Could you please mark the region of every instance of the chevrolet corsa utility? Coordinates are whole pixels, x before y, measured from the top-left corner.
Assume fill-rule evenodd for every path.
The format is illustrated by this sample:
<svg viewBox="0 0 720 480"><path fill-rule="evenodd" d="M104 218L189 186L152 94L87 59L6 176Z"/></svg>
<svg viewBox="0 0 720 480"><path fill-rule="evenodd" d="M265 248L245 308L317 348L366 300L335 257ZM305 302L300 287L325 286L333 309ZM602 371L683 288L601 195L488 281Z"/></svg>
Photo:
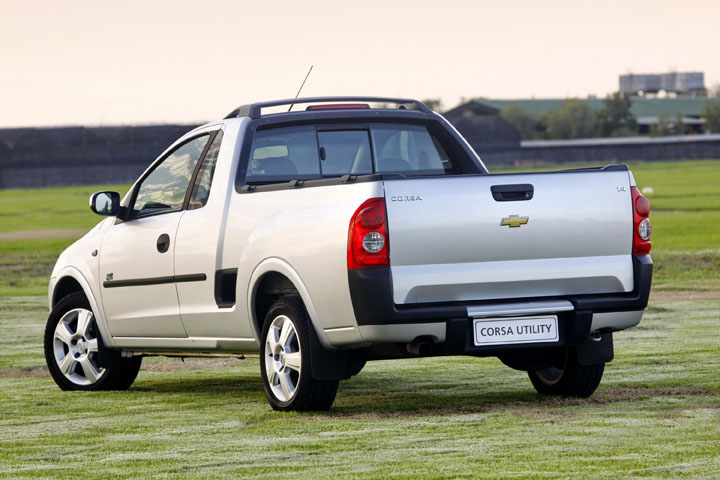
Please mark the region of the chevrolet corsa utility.
<svg viewBox="0 0 720 480"><path fill-rule="evenodd" d="M412 99L345 97L278 101L242 106L223 119L192 130L174 143L142 174L122 200L117 192L99 191L90 198L91 210L107 217L59 256L49 283L50 314L45 334L45 356L54 381L65 390L126 389L133 383L145 355L179 356L258 353L265 392L272 407L279 410L323 410L332 405L340 381L358 373L368 360L452 355L495 356L511 368L527 371L534 388L542 394L590 396L601 381L605 363L613 360L613 333L638 324L648 301L651 278L649 203L637 190L631 171L624 165L540 173L490 174L473 150L445 119ZM267 110L290 105L311 105L298 111L271 113Z"/></svg>

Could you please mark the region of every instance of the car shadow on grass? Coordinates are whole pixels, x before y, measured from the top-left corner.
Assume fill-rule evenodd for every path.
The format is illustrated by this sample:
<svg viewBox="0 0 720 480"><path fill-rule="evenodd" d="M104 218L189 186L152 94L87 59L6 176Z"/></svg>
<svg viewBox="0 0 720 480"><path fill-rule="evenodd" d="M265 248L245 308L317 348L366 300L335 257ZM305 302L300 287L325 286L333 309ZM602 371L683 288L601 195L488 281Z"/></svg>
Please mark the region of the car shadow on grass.
<svg viewBox="0 0 720 480"><path fill-rule="evenodd" d="M263 391L263 385L259 374L255 376L249 375L244 376L210 377L194 372L189 373L169 379L157 378L144 379L140 375L135 384L131 387L131 391L142 392L171 393L191 393L195 395L207 395L211 396L219 394L230 393L241 396L244 392L258 393Z"/></svg>
<svg viewBox="0 0 720 480"><path fill-rule="evenodd" d="M575 416L567 408L580 406L589 407L620 403L643 401L655 397L692 397L702 405L720 403L720 393L704 387L686 386L616 386L600 387L591 398L554 397L537 394L530 385L499 384L481 380L471 384L465 383L460 386L442 385L418 385L412 381L403 382L399 379L390 382L385 374L377 378L369 375L341 383L334 405L329 412L306 413L309 417L327 418L331 417L364 419L473 414L504 412L530 418L559 419ZM137 382L131 389L138 393L148 392L174 394L190 393L213 398L229 396L235 401L243 403L264 403L263 385L259 375L221 376L208 377L190 372L178 379L153 378Z"/></svg>
<svg viewBox="0 0 720 480"><path fill-rule="evenodd" d="M461 393L454 393L450 390L445 392L377 392L364 395L339 395L334 408L328 413L332 416L349 417L405 417L459 414L478 414L502 411L533 418L563 418L573 416L570 407L599 407L612 404L639 402L658 397L693 398L699 401L694 403L720 405L720 394L704 387L657 387L637 386L623 387L615 386L600 388L589 398L566 397L556 397L537 394L531 387L525 388L519 386L514 390L489 391L479 384L477 392Z"/></svg>
<svg viewBox="0 0 720 480"><path fill-rule="evenodd" d="M399 380L388 382L386 376L367 375L362 377L356 377L349 381L341 382L334 405L329 412L307 414L326 416L391 416L478 412L494 408L518 403L539 404L547 401L546 397L540 397L529 389L493 391L491 386L480 381L475 385L463 385L463 393L454 388L438 385L422 390L412 381L405 383ZM171 378L156 376L142 378L142 374L130 390L139 394L146 393L187 394L209 398L228 395L239 402L256 402L260 396L264 399L263 383L259 375L211 376L201 371L189 371Z"/></svg>

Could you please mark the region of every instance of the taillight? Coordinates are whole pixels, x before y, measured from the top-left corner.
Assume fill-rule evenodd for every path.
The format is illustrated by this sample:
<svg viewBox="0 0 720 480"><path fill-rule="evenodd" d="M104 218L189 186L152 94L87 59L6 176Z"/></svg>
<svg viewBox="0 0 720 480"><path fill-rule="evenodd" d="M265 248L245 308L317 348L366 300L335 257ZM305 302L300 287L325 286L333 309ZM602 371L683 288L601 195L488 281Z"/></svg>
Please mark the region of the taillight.
<svg viewBox="0 0 720 480"><path fill-rule="evenodd" d="M378 267L389 267L389 250L385 204L383 198L372 198L363 203L355 212L350 223L348 241L348 269L354 269Z"/></svg>
<svg viewBox="0 0 720 480"><path fill-rule="evenodd" d="M642 195L636 187L631 187L633 214L634 219L633 226L633 254L640 255L649 254L651 247L650 239L652 230L652 226L648 217L650 213L650 204L647 198Z"/></svg>

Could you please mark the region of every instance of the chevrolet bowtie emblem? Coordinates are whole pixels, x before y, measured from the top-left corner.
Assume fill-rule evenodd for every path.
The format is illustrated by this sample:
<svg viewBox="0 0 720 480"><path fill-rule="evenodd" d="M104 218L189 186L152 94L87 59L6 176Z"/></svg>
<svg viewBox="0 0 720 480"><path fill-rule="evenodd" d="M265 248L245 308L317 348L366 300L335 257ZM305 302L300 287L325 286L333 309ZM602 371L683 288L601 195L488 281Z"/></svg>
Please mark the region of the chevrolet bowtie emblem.
<svg viewBox="0 0 720 480"><path fill-rule="evenodd" d="M518 215L512 215L503 218L499 226L508 226L511 228L515 228L528 223L530 217L521 217Z"/></svg>

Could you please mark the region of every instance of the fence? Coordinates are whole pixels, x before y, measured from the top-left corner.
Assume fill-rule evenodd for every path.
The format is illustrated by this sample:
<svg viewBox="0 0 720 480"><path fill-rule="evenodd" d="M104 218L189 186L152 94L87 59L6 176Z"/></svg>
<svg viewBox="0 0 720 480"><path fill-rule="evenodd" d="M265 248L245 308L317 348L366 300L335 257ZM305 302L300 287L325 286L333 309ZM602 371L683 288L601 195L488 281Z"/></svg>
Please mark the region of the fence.
<svg viewBox="0 0 720 480"><path fill-rule="evenodd" d="M69 185L127 183L134 181L145 168L175 140L194 127L190 125L162 125L138 127L104 127L90 128L80 127L13 129L0 129L0 188L39 187L54 185Z"/></svg>
<svg viewBox="0 0 720 480"><path fill-rule="evenodd" d="M619 163L636 160L651 161L694 159L720 159L720 134L650 137L606 138L570 140L545 140L523 141L519 149L483 152L482 145L474 145L485 163L491 165L504 165L535 162L556 163L586 162L593 163Z"/></svg>

